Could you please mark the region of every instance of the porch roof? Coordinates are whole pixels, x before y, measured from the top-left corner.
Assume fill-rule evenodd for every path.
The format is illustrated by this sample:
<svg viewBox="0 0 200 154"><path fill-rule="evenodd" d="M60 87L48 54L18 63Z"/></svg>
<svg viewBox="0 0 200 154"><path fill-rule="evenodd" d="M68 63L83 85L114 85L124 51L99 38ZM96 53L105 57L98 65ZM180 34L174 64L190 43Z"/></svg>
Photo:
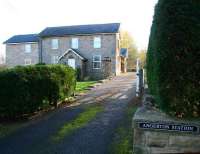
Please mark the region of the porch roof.
<svg viewBox="0 0 200 154"><path fill-rule="evenodd" d="M59 61L61 59L70 52L72 52L82 60L84 61L88 61L87 60L84 56L81 55L79 50L77 49L69 48L71 49L69 49L65 52L59 57Z"/></svg>

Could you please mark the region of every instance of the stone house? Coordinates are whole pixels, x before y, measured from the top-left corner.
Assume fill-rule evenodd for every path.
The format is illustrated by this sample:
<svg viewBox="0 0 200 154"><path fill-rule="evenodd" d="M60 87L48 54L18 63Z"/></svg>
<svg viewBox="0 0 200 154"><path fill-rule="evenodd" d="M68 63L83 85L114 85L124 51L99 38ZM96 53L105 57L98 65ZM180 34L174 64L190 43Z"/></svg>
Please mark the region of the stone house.
<svg viewBox="0 0 200 154"><path fill-rule="evenodd" d="M81 78L88 76L95 79L100 79L108 77L108 76L117 75L123 72L126 72L126 63L128 50L124 49L120 49L120 23L110 23L112 24L79 25L73 26L51 27L46 28L38 34L18 35L12 37L3 43L6 44L6 66L12 67L18 65L27 65L40 63L53 64L60 63L68 65L75 69L79 70Z"/></svg>

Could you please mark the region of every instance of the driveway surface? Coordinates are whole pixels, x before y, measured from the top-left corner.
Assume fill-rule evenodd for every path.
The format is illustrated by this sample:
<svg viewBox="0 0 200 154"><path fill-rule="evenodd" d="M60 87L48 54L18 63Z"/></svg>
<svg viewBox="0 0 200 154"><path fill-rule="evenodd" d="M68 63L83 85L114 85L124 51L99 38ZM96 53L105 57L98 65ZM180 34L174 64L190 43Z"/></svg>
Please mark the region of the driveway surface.
<svg viewBox="0 0 200 154"><path fill-rule="evenodd" d="M80 97L76 100L79 105L72 107L68 107L60 109L49 114L32 123L26 127L22 128L6 138L0 139L0 153L3 154L108 154L110 145L112 142L114 136L115 130L120 124L124 116L124 112L129 102L132 101L135 96L135 73L128 73L120 76L115 77L110 81L108 81L99 86L96 87L83 96ZM89 123L84 127L75 131L75 132L68 136L64 138L61 142L57 143L53 143L49 138L54 134L67 122L74 119L79 114L83 112L85 104L93 104L98 102L104 106L104 111L98 114L96 118Z"/></svg>

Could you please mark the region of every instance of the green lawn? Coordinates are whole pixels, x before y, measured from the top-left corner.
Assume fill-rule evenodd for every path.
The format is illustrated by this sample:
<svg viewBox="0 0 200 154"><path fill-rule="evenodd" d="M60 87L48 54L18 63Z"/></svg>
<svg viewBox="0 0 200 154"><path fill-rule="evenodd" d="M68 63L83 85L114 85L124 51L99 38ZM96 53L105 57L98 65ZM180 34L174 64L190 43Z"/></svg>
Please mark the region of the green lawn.
<svg viewBox="0 0 200 154"><path fill-rule="evenodd" d="M84 81L82 82L77 82L76 87L76 93L80 93L85 92L87 88L97 83L97 81Z"/></svg>
<svg viewBox="0 0 200 154"><path fill-rule="evenodd" d="M79 129L87 125L90 121L94 119L98 113L103 111L103 107L98 105L95 106L87 107L85 111L79 114L76 119L75 119L70 122L65 123L51 139L53 140L51 141L57 142L61 141L64 138L72 133L78 129Z"/></svg>

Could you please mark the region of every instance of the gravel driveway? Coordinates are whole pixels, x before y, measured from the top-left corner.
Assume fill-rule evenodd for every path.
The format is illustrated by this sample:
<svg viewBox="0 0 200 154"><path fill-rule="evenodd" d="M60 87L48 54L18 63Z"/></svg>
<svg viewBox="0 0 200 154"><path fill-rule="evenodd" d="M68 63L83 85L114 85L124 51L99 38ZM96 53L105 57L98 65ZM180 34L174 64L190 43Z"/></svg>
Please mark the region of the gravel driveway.
<svg viewBox="0 0 200 154"><path fill-rule="evenodd" d="M66 154L105 154L109 153L109 145L111 144L114 134L115 128L119 126L120 122L123 118L125 110L128 104L135 96L135 73L128 73L120 76L115 77L110 81L106 82L99 86L94 88L85 95L78 98L77 103L80 103L81 105L70 107L60 109L49 114L26 127L19 130L10 136L0 140L0 153L3 154ZM67 122L75 118L79 113L83 112L83 106L86 104L92 104L94 103L101 103L105 108L103 112L97 115L97 117L86 126L82 128L77 130L71 135L64 138L61 142L57 143L53 143L48 139L53 134L61 127Z"/></svg>

